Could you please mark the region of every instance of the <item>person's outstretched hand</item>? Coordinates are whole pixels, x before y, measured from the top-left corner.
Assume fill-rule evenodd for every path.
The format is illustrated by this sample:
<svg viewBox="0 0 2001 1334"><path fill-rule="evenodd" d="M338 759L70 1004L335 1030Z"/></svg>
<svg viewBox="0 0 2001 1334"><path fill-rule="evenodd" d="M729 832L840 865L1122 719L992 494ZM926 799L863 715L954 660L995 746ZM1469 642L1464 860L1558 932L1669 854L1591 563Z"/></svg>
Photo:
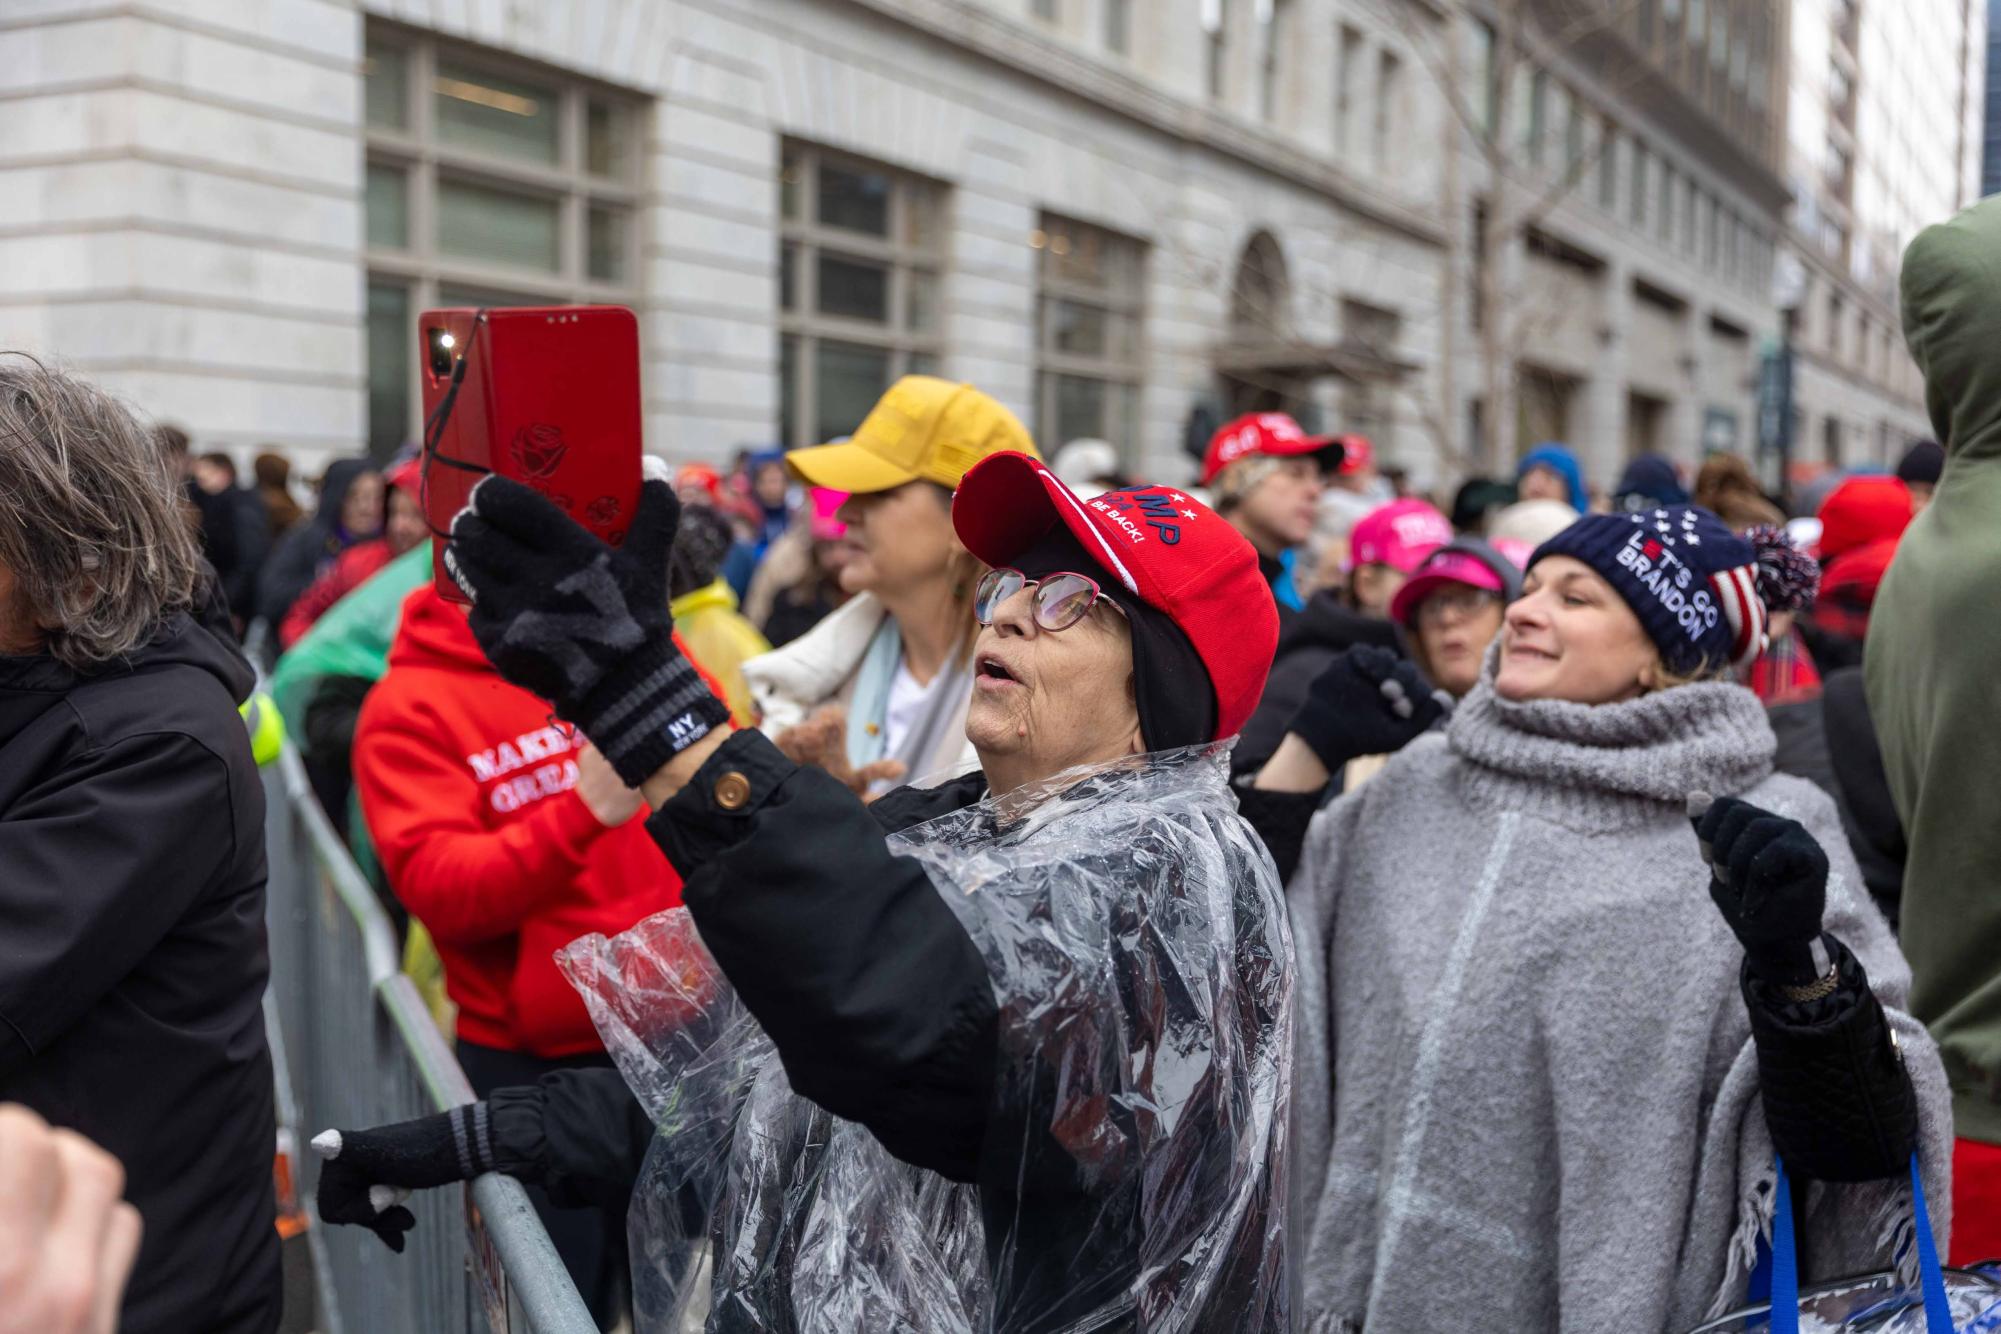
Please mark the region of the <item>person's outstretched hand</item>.
<svg viewBox="0 0 2001 1334"><path fill-rule="evenodd" d="M1701 794L1691 797L1691 820L1712 873L1709 893L1743 947L1751 970L1766 981L1791 987L1811 984L1818 974L1811 949L1821 935L1829 864L1824 851L1802 824L1736 798L1720 798L1700 810Z"/></svg>
<svg viewBox="0 0 2001 1334"><path fill-rule="evenodd" d="M485 1103L475 1103L423 1118L361 1131L326 1130L312 1140L312 1148L323 1158L316 1195L317 1212L324 1223L367 1226L395 1253L405 1250L405 1234L415 1226L415 1216L404 1204L412 1188L428 1188L471 1179L493 1169L494 1161Z"/></svg>
<svg viewBox="0 0 2001 1334"><path fill-rule="evenodd" d="M669 759L728 721L728 713L674 641L667 586L668 562L681 511L671 484L647 481L623 546L610 548L534 490L510 479L490 475L475 486L467 506L454 520L445 565L472 603L469 624L483 651L504 678L552 702L558 715L580 727L630 787L637 788Z"/></svg>
<svg viewBox="0 0 2001 1334"><path fill-rule="evenodd" d="M1308 744L1330 772L1337 772L1349 761L1362 756L1395 752L1448 717L1454 704L1448 693L1431 688L1413 663L1380 645L1357 645L1340 652L1312 683L1307 698L1294 715L1288 730Z"/></svg>
<svg viewBox="0 0 2001 1334"><path fill-rule="evenodd" d="M828 705L817 711L805 721L782 731L772 738L774 745L789 759L798 764L822 768L866 801L871 800L870 790L879 782L895 782L905 776L907 765L896 759L879 759L857 767L849 762L846 745L846 713L839 705Z"/></svg>
<svg viewBox="0 0 2001 1334"><path fill-rule="evenodd" d="M52 1128L26 1107L0 1104L0 1334L116 1334L123 1293L140 1245L143 1224L136 1210L123 1200L124 1168L111 1155L74 1132Z"/></svg>

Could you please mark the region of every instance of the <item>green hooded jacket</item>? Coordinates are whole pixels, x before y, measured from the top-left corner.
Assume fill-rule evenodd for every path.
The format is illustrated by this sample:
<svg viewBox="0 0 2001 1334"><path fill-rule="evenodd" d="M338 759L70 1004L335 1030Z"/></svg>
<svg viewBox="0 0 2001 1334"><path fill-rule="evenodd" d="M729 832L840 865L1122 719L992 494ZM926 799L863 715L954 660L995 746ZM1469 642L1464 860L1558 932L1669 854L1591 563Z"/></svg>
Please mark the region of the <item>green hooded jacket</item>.
<svg viewBox="0 0 2001 1334"><path fill-rule="evenodd" d="M1947 459L1932 502L1905 533L1873 607L1865 657L1867 695L1894 801L1909 839L1900 934L1913 974L1910 1011L1936 1036L1953 1089L1956 1134L2001 1145L2001 815L1994 788L2001 775L2001 195L1921 232L1906 251L1901 276L1902 319L1907 344L1925 379L1928 411Z"/></svg>

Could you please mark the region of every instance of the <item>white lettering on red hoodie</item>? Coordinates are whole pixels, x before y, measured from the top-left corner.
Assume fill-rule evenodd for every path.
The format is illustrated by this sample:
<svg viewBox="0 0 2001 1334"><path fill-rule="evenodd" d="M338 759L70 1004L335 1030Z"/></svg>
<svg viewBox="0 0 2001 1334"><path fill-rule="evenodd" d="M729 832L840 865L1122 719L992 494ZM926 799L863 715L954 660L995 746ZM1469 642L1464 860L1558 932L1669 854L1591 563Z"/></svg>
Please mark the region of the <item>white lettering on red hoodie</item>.
<svg viewBox="0 0 2001 1334"><path fill-rule="evenodd" d="M459 607L445 602L428 582L405 601L387 673L367 697L357 728L352 765L361 808L391 887L407 910L429 930L444 966L446 990L458 1008L458 1036L477 1044L550 1058L602 1050L582 1000L553 964L553 952L585 933L615 934L680 901L680 880L643 827L646 810L615 829L603 826L574 791L582 736L552 719L551 705L501 679L482 654Z"/></svg>

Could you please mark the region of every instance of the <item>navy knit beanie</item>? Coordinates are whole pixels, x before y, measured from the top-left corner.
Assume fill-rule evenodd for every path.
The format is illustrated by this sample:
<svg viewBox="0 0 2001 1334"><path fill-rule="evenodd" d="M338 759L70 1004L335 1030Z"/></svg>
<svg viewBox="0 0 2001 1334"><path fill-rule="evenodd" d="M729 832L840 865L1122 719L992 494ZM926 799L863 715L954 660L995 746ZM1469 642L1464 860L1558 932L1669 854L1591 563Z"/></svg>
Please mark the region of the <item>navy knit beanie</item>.
<svg viewBox="0 0 2001 1334"><path fill-rule="evenodd" d="M1629 514L1585 516L1539 547L1531 556L1530 568L1548 555L1570 556L1589 566L1612 586L1636 614L1670 671L1684 675L1722 667L1746 668L1765 647L1766 609L1758 594L1756 552L1751 543L1735 534L1708 510L1692 506L1672 506Z"/></svg>

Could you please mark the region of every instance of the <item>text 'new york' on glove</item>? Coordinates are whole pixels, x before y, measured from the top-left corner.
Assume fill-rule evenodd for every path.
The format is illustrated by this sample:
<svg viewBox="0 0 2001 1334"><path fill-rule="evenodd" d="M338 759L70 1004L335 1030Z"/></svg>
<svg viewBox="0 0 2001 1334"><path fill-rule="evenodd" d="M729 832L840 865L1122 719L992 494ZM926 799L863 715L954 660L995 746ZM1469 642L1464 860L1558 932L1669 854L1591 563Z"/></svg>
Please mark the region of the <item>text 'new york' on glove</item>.
<svg viewBox="0 0 2001 1334"><path fill-rule="evenodd" d="M418 1119L360 1131L328 1130L312 1139L312 1147L323 1159L316 1194L318 1215L325 1223L365 1225L396 1253L405 1250L405 1235L415 1224L415 1217L404 1204L412 1188L428 1188L474 1178L495 1168L487 1104L481 1101Z"/></svg>
<svg viewBox="0 0 2001 1334"><path fill-rule="evenodd" d="M1356 757L1395 752L1449 716L1454 704L1450 695L1428 684L1414 664L1381 645L1357 645L1340 652L1313 682L1306 698L1293 717L1288 729L1307 743L1330 771L1337 771Z"/></svg>
<svg viewBox="0 0 2001 1334"><path fill-rule="evenodd" d="M666 481L646 481L626 541L616 549L606 545L534 490L511 479L490 475L475 487L467 506L453 521L445 565L472 603L469 626L485 654L505 679L552 702L558 716L580 727L629 786L637 787L676 754L728 720L728 711L675 643L667 590L668 564L679 523L680 503Z"/></svg>
<svg viewBox="0 0 2001 1334"><path fill-rule="evenodd" d="M1736 798L1711 799L1699 792L1689 798L1689 813L1711 874L1711 897L1743 947L1751 970L1763 980L1782 986L1797 987L1813 983L1826 969L1813 947L1821 939L1829 865L1825 852L1801 823Z"/></svg>

